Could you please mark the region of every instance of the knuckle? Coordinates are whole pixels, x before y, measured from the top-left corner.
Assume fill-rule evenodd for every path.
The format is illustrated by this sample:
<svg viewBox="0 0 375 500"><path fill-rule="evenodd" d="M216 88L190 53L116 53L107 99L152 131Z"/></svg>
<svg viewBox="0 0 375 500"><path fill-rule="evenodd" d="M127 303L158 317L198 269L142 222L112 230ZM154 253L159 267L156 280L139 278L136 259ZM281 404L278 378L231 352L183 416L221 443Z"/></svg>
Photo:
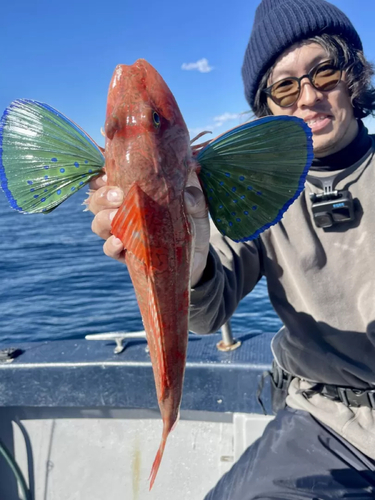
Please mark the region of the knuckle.
<svg viewBox="0 0 375 500"><path fill-rule="evenodd" d="M113 258L113 254L110 248L109 241L108 239L104 244L103 247L103 251L106 256L111 257Z"/></svg>
<svg viewBox="0 0 375 500"><path fill-rule="evenodd" d="M98 212L96 216L94 218L91 225L92 231L100 237L106 240L109 236L111 225L110 221L109 220L108 212L107 210L103 210L99 212Z"/></svg>
<svg viewBox="0 0 375 500"><path fill-rule="evenodd" d="M115 187L108 186L104 186L91 193L88 201L89 203L89 209L95 214L104 209L114 208L118 208L121 204L123 200L123 192L119 189Z"/></svg>
<svg viewBox="0 0 375 500"><path fill-rule="evenodd" d="M107 256L114 259L118 259L122 249L118 249L114 248L113 243L114 236L112 234L106 241L103 246L103 250L106 256Z"/></svg>
<svg viewBox="0 0 375 500"><path fill-rule="evenodd" d="M92 233L93 231L96 235L97 234L96 225L96 217L94 217L93 221L92 219L91 227Z"/></svg>
<svg viewBox="0 0 375 500"><path fill-rule="evenodd" d="M101 211L101 206L100 202L101 196L101 191L102 187L100 189L96 191L91 191L90 189L88 200L87 199L89 209L92 213L97 214L100 209Z"/></svg>

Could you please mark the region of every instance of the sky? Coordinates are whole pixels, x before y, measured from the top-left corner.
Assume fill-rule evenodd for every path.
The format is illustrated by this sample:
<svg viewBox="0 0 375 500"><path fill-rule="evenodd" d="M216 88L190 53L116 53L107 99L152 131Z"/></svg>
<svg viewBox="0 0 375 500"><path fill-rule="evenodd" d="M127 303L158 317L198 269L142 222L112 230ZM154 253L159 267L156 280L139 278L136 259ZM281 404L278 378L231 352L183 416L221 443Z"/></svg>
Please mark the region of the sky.
<svg viewBox="0 0 375 500"><path fill-rule="evenodd" d="M143 57L157 69L173 92L192 136L202 129L212 130L214 136L245 121L249 107L244 97L241 75L242 60L259 0L234 0L223 2L219 0L192 0L188 2L137 0L59 0L6 0L0 8L0 113L15 98L29 98L45 102L56 108L78 124L101 145L105 143L99 129L104 125L107 89L116 64L131 64ZM375 0L331 0L348 15L362 38L367 58L375 64L375 41L374 32ZM375 119L366 121L370 131L375 132Z"/></svg>

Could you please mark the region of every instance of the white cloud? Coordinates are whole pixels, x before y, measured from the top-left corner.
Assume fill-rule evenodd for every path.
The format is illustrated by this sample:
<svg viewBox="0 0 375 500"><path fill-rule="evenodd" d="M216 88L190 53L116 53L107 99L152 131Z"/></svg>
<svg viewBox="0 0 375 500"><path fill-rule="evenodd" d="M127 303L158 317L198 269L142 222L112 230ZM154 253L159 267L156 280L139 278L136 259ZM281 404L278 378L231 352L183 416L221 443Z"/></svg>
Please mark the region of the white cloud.
<svg viewBox="0 0 375 500"><path fill-rule="evenodd" d="M193 63L183 63L181 68L184 70L196 70L202 73L206 73L211 71L214 69L211 65L210 67L207 58L203 58Z"/></svg>
<svg viewBox="0 0 375 500"><path fill-rule="evenodd" d="M219 127L225 123L226 121L237 120L235 119L240 119L241 115L240 113L229 113L227 112L219 116L214 117L213 120L215 122L215 126L218 127Z"/></svg>
<svg viewBox="0 0 375 500"><path fill-rule="evenodd" d="M226 112L221 115L214 117L211 124L204 127L200 127L189 129L189 134L193 137L197 135L201 132L205 130L211 131L222 126L225 122L237 120L237 123L233 126L239 125L242 121L244 113L232 113Z"/></svg>

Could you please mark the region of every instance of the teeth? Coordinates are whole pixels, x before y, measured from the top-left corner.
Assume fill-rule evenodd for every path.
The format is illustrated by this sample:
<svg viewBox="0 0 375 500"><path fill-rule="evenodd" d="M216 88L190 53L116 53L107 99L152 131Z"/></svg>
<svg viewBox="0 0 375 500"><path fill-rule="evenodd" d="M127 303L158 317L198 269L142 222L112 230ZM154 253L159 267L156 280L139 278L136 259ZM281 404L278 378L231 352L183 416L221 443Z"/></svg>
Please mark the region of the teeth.
<svg viewBox="0 0 375 500"><path fill-rule="evenodd" d="M312 120L310 120L306 123L310 126L311 126L325 119L327 117L323 116L320 116Z"/></svg>

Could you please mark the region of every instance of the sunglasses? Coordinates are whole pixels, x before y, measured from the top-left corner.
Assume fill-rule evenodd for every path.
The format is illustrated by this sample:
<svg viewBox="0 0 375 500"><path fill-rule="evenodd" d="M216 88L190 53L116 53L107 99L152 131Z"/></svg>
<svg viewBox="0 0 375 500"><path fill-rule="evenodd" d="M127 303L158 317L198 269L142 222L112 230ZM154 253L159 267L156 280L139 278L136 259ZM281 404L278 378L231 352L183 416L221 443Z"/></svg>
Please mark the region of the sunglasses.
<svg viewBox="0 0 375 500"><path fill-rule="evenodd" d="M310 72L300 77L289 77L281 80L273 84L264 90L263 92L271 98L275 104L282 108L286 108L294 105L300 97L301 89L301 82L304 78L308 78L312 86L319 91L331 91L338 85L342 77L342 71L330 61L325 61L312 68Z"/></svg>

